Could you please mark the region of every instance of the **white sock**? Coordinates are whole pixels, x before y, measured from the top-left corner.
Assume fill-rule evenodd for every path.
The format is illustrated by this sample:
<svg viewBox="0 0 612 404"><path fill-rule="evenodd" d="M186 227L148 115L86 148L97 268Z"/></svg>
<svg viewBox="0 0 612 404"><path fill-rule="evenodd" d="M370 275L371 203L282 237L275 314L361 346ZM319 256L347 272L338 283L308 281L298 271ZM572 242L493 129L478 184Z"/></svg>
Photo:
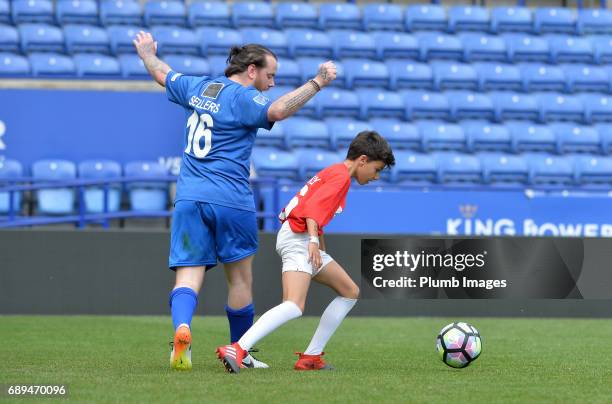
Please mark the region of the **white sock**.
<svg viewBox="0 0 612 404"><path fill-rule="evenodd" d="M341 297L336 297L327 307L322 316L318 327L309 345L304 354L311 355L318 355L322 353L327 343L338 327L346 316L356 303L358 299L352 299Z"/></svg>
<svg viewBox="0 0 612 404"><path fill-rule="evenodd" d="M258 320L240 339L238 343L243 349L248 351L251 348L261 339L285 323L302 315L302 312L296 304L290 301L286 301L265 312Z"/></svg>

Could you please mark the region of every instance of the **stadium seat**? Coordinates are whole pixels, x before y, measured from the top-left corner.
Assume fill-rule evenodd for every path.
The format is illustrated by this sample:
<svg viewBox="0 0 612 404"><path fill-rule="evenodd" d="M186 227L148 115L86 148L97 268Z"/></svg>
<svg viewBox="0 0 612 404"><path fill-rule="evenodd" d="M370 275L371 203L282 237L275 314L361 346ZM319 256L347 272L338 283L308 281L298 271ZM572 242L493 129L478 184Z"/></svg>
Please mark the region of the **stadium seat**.
<svg viewBox="0 0 612 404"><path fill-rule="evenodd" d="M28 59L20 55L15 54L11 53L0 52L0 76L28 76L30 73L30 65Z"/></svg>
<svg viewBox="0 0 612 404"><path fill-rule="evenodd" d="M568 64L559 66L564 72L566 80L566 90L570 92L607 92L610 90L609 71L601 67L595 66L576 64Z"/></svg>
<svg viewBox="0 0 612 404"><path fill-rule="evenodd" d="M113 183L89 186L85 187L83 194L86 213L93 213L114 212L119 211L121 199L121 183ZM87 160L82 162L78 166L78 173L80 178L86 180L98 180L117 179L121 178L121 167L119 163L109 160ZM107 190L105 196L105 189Z"/></svg>
<svg viewBox="0 0 612 404"><path fill-rule="evenodd" d="M451 110L451 116L454 120L475 119L479 119L494 120L495 112L494 106L492 101L487 94L476 93L464 91L454 91L445 93L449 102Z"/></svg>
<svg viewBox="0 0 612 404"><path fill-rule="evenodd" d="M495 108L496 121L502 121L515 119L537 121L540 116L538 101L533 95L527 94L520 94L512 92L491 92L489 95L493 101Z"/></svg>
<svg viewBox="0 0 612 404"><path fill-rule="evenodd" d="M601 143L601 149L603 154L606 155L612 154L612 124L608 123L598 123L592 126L598 131Z"/></svg>
<svg viewBox="0 0 612 404"><path fill-rule="evenodd" d="M521 73L517 66L509 64L489 63L476 63L472 65L476 71L478 78L479 85L478 86L480 91L494 91L498 90L521 91L523 88Z"/></svg>
<svg viewBox="0 0 612 404"><path fill-rule="evenodd" d="M286 2L278 3L276 7L276 15L275 17L276 25L279 29L296 28L305 28L314 29L318 28L318 14L316 8L312 5L308 3Z"/></svg>
<svg viewBox="0 0 612 404"><path fill-rule="evenodd" d="M531 122L506 122L505 124L509 129L512 139L512 149L515 153L534 152L544 152L555 153L557 149L557 143L555 135L552 131L549 126L535 124Z"/></svg>
<svg viewBox="0 0 612 404"><path fill-rule="evenodd" d="M363 120L378 117L403 118L405 115L405 108L402 96L396 92L382 90L380 89L360 89L356 91L360 100L361 110L360 115Z"/></svg>
<svg viewBox="0 0 612 404"><path fill-rule="evenodd" d="M74 208L75 196L73 188L64 187L66 188L53 188L43 189L36 191L37 209L38 213L43 214L67 214L72 212ZM76 168L75 164L69 161L56 159L48 159L34 162L32 166L32 178L37 182L47 182L72 180L76 179Z"/></svg>
<svg viewBox="0 0 612 404"><path fill-rule="evenodd" d="M55 52L64 53L64 40L63 31L57 27L45 24L22 24L18 26L22 52L26 53L37 52Z"/></svg>
<svg viewBox="0 0 612 404"><path fill-rule="evenodd" d="M220 27L205 27L196 29L196 34L199 39L201 46L201 55L208 57L212 55L223 55L226 59L229 54L229 50L233 46L241 45L243 41L242 35L239 31L232 29Z"/></svg>
<svg viewBox="0 0 612 404"><path fill-rule="evenodd" d="M328 128L328 132L330 136L331 148L335 150L343 150L347 149L351 142L357 134L365 130L372 130L372 125L368 122L361 121L351 118L340 118L334 117L332 118L328 118L324 121Z"/></svg>
<svg viewBox="0 0 612 404"><path fill-rule="evenodd" d="M305 56L329 58L333 57L334 48L331 40L327 33L304 28L298 29L288 29L285 31L290 55L295 58Z"/></svg>
<svg viewBox="0 0 612 404"><path fill-rule="evenodd" d="M533 18L534 20L534 32L537 34L552 33L550 32L559 33L576 34L576 21L574 11L569 8L542 7L534 10Z"/></svg>
<svg viewBox="0 0 612 404"><path fill-rule="evenodd" d="M254 27L262 27L273 28L275 25L273 9L270 3L249 1L247 2L237 2L232 5L232 22L235 27L245 27L249 26Z"/></svg>
<svg viewBox="0 0 612 404"><path fill-rule="evenodd" d="M548 91L554 91L561 92L566 89L566 81L564 73L560 67L533 63L523 64L518 66L520 70L523 84L523 89L525 92Z"/></svg>
<svg viewBox="0 0 612 404"><path fill-rule="evenodd" d="M466 136L467 150L473 152L510 152L512 148L511 137L509 130L505 125L493 124L490 122L479 120L467 120L460 123Z"/></svg>
<svg viewBox="0 0 612 404"><path fill-rule="evenodd" d="M447 122L439 121L420 121L416 122L422 142L422 149L427 152L436 151L463 151L466 147L466 138L462 127L456 124L451 124Z"/></svg>
<svg viewBox="0 0 612 404"><path fill-rule="evenodd" d="M536 186L570 186L574 184L574 172L572 163L570 159L564 156L540 155L528 155L529 178L529 182Z"/></svg>
<svg viewBox="0 0 612 404"><path fill-rule="evenodd" d="M406 31L418 31L422 30L441 31L446 31L448 23L445 8L439 5L429 4L425 4L421 5L411 5L406 7L405 16L405 25Z"/></svg>
<svg viewBox="0 0 612 404"><path fill-rule="evenodd" d="M388 87L389 81L389 74L387 66L381 62L364 59L344 59L343 63L345 75L345 87L349 89L356 87Z"/></svg>
<svg viewBox="0 0 612 404"><path fill-rule="evenodd" d="M575 156L574 159L574 165L575 179L577 183L583 186L603 186L607 191L612 183L612 158L592 155Z"/></svg>
<svg viewBox="0 0 612 404"><path fill-rule="evenodd" d="M107 26L115 24L120 25L130 25L139 26L143 23L142 18L142 9L140 3L136 1L126 0L105 0L100 3L100 20L102 24Z"/></svg>
<svg viewBox="0 0 612 404"><path fill-rule="evenodd" d="M504 39L500 37L477 33L464 33L460 35L464 52L463 59L468 62L472 63L478 61L488 61L505 62L507 59L507 53L506 43Z"/></svg>
<svg viewBox="0 0 612 404"><path fill-rule="evenodd" d="M224 71L227 66L226 61L228 56L210 56L207 58L211 71L211 76L214 77L224 76Z"/></svg>
<svg viewBox="0 0 612 404"><path fill-rule="evenodd" d="M467 64L452 62L438 62L432 65L434 77L434 87L440 91L451 89L455 89L476 90L478 87L478 77L476 71L471 65Z"/></svg>
<svg viewBox="0 0 612 404"><path fill-rule="evenodd" d="M360 117L360 100L356 93L347 90L332 88L324 88L315 98L316 112L317 116L322 118L332 116L337 116Z"/></svg>
<svg viewBox="0 0 612 404"><path fill-rule="evenodd" d="M30 23L35 23L54 24L55 20L53 10L53 3L48 0L14 0L11 2L12 20L13 24Z"/></svg>
<svg viewBox="0 0 612 404"><path fill-rule="evenodd" d="M607 64L612 63L612 39L607 35L602 35L598 36L593 36L588 39L591 41L594 52L594 59L595 63L602 64Z"/></svg>
<svg viewBox="0 0 612 404"><path fill-rule="evenodd" d="M594 52L591 43L588 39L563 35L550 35L548 39L550 51L551 62L556 64L561 63L592 63L594 59Z"/></svg>
<svg viewBox="0 0 612 404"><path fill-rule="evenodd" d="M323 30L343 29L350 30L362 30L361 10L356 4L348 3L322 3L319 8L319 28Z"/></svg>
<svg viewBox="0 0 612 404"><path fill-rule="evenodd" d="M74 0L72 1L57 1L55 13L56 19L59 25L72 24L80 24L97 25L99 24L98 11L98 5L96 1L92 0Z"/></svg>
<svg viewBox="0 0 612 404"><path fill-rule="evenodd" d="M11 24L11 19L10 4L8 0L0 0L0 24Z"/></svg>
<svg viewBox="0 0 612 404"><path fill-rule="evenodd" d="M15 27L7 25L0 24L0 52L10 52L19 53L20 49L19 33Z"/></svg>
<svg viewBox="0 0 612 404"><path fill-rule="evenodd" d="M417 39L412 35L399 32L373 32L371 35L373 36L376 48L377 57L382 60L391 58L406 59L411 59L418 60L420 52Z"/></svg>
<svg viewBox="0 0 612 404"><path fill-rule="evenodd" d="M355 57L362 58L368 58L372 59L376 58L376 44L372 35L363 32L353 31L332 30L328 32L334 48L334 57L339 59Z"/></svg>
<svg viewBox="0 0 612 404"><path fill-rule="evenodd" d="M448 11L448 27L450 32L467 31L488 31L490 26L490 16L489 11L486 7L470 6L451 6Z"/></svg>
<svg viewBox="0 0 612 404"><path fill-rule="evenodd" d="M208 76L211 74L211 70L207 60L198 56L186 55L166 55L163 60L170 65L173 69L186 75L199 76Z"/></svg>
<svg viewBox="0 0 612 404"><path fill-rule="evenodd" d="M224 2L212 1L208 1L204 2L192 2L189 7L188 12L188 17L189 25L194 28L201 27L209 27L213 26L230 27L231 25L230 10L228 4Z"/></svg>
<svg viewBox="0 0 612 404"><path fill-rule="evenodd" d="M538 93L533 95L538 99L538 103L540 107L540 121L568 121L581 122L589 118L586 117L582 102L580 98L576 96L551 93Z"/></svg>
<svg viewBox="0 0 612 404"><path fill-rule="evenodd" d="M198 56L200 52L200 44L197 36L194 31L177 26L158 26L152 28L151 31L153 36L157 42L157 47L158 53L162 55L171 54L186 54Z"/></svg>
<svg viewBox="0 0 612 404"><path fill-rule="evenodd" d="M111 50L113 54L117 55L123 53L131 53L135 54L136 52L133 42L139 32L146 29L143 27L127 25L115 25L107 27L107 32L109 37Z"/></svg>
<svg viewBox="0 0 612 404"><path fill-rule="evenodd" d="M471 155L456 153L445 153L436 153L432 156L437 160L438 174L438 182L442 184L478 184L482 182L482 171L480 161L477 157Z"/></svg>
<svg viewBox="0 0 612 404"><path fill-rule="evenodd" d="M77 54L73 57L78 77L107 77L109 78L121 76L121 68L117 59L110 56L99 54Z"/></svg>
<svg viewBox="0 0 612 404"><path fill-rule="evenodd" d="M583 94L580 94L576 96L579 100L581 100L584 107L585 115L585 120L590 123L607 122L612 122L612 97L604 94L590 93Z"/></svg>
<svg viewBox="0 0 612 404"><path fill-rule="evenodd" d="M143 13L145 24L149 26L158 25L186 26L186 9L184 3L179 1L152 0L144 3L144 13Z"/></svg>
<svg viewBox="0 0 612 404"><path fill-rule="evenodd" d="M277 61L277 71L275 77L274 76L275 85L285 85L289 86L298 87L303 83L302 78L302 73L298 64L294 60L286 58L279 58ZM315 74L312 71L311 74Z"/></svg>
<svg viewBox="0 0 612 404"><path fill-rule="evenodd" d="M313 147L330 149L330 138L327 125L322 121L304 117L292 117L284 121L284 131L287 145L289 148L304 147Z"/></svg>
<svg viewBox="0 0 612 404"><path fill-rule="evenodd" d="M483 182L494 186L515 185L523 186L529 182L529 170L528 165L524 158L520 155L516 155L492 153L484 153L478 156L481 162Z"/></svg>
<svg viewBox="0 0 612 404"><path fill-rule="evenodd" d="M402 6L395 4L382 4L368 4L363 6L363 29L373 31L375 30L400 32L404 30L404 18Z"/></svg>
<svg viewBox="0 0 612 404"><path fill-rule="evenodd" d="M272 148L254 148L252 155L252 161L257 177L272 177L281 179L296 180L300 179L299 172L300 168L297 156L295 153Z"/></svg>
<svg viewBox="0 0 612 404"><path fill-rule="evenodd" d="M126 164L124 168L124 175L128 178L143 178L145 179L126 183L126 187L129 197L131 211L153 211L166 210L168 202L168 186L166 182L154 181L147 181L148 178L154 179L168 175L167 169L160 163L153 161L134 161Z"/></svg>
<svg viewBox="0 0 612 404"><path fill-rule="evenodd" d="M508 59L514 63L521 62L540 62L545 63L550 60L549 48L548 41L544 38L522 34L504 34L503 36L506 41L508 52Z"/></svg>
<svg viewBox="0 0 612 404"><path fill-rule="evenodd" d="M272 147L282 149L286 149L287 147L284 129L284 123L281 121L275 122L271 130L260 128L257 133L257 136L255 140L255 147Z"/></svg>
<svg viewBox="0 0 612 404"><path fill-rule="evenodd" d="M270 49L279 57L285 57L289 55L287 39L283 31L280 31L268 28L245 28L240 30L244 43L244 44L251 43L258 43Z"/></svg>
<svg viewBox="0 0 612 404"><path fill-rule="evenodd" d="M419 32L414 35L418 38L420 53L420 58L422 61L436 59L441 59L460 60L463 56L463 49L461 41L457 36L433 32Z"/></svg>
<svg viewBox="0 0 612 404"><path fill-rule="evenodd" d="M308 180L318 173L320 171L334 164L340 163L343 160L337 152L321 149L297 149L293 152L296 154L299 165L299 175L301 180Z"/></svg>
<svg viewBox="0 0 612 404"><path fill-rule="evenodd" d="M23 166L18 161L10 159L0 160L0 186L11 185L11 180L15 180L23 177ZM11 198L8 192L0 192L0 213L3 214L9 213L11 209ZM17 191L12 193L12 209L15 214L19 212L21 208L21 200L22 196L21 192Z"/></svg>
<svg viewBox="0 0 612 404"><path fill-rule="evenodd" d="M408 185L429 185L437 181L438 172L436 160L429 154L424 154L413 151L405 151L401 150L394 153L396 164L391 170L391 181L395 183L400 183Z"/></svg>
<svg viewBox="0 0 612 404"><path fill-rule="evenodd" d="M146 79L150 78L149 72L146 69L143 62L138 55L134 54L122 54L117 57L122 72L122 76L126 78L137 79Z"/></svg>
<svg viewBox="0 0 612 404"><path fill-rule="evenodd" d="M370 126L384 137L389 143L393 150L400 149L407 149L420 150L422 145L420 134L417 126L413 124L396 119L382 118L377 118L369 121Z"/></svg>
<svg viewBox="0 0 612 404"><path fill-rule="evenodd" d="M612 34L612 11L600 8L596 9L583 8L578 10L578 15L576 23L576 26L578 34L583 35L595 34L608 35Z"/></svg>
<svg viewBox="0 0 612 404"><path fill-rule="evenodd" d="M76 71L75 64L71 58L64 55L52 53L30 53L28 57L30 64L32 73L34 77L49 77L54 76L65 77L76 76Z"/></svg>
<svg viewBox="0 0 612 404"><path fill-rule="evenodd" d="M82 52L91 52L107 54L110 53L110 43L108 34L106 30L97 26L76 24L68 24L63 27L66 49L68 53L72 54Z"/></svg>
<svg viewBox="0 0 612 404"><path fill-rule="evenodd" d="M322 58L318 57L305 57L296 59L298 65L302 74L302 82L306 82L308 80L312 78L317 74L318 70L320 64L325 62L326 60ZM345 75L343 63L335 61L337 71L337 75L335 80L331 82L330 87L338 87L345 88Z"/></svg>
<svg viewBox="0 0 612 404"><path fill-rule="evenodd" d="M528 33L532 31L533 24L531 10L525 7L494 7L491 11L491 31L495 33L510 32L521 32Z"/></svg>
<svg viewBox="0 0 612 404"><path fill-rule="evenodd" d="M433 72L430 65L425 63L420 63L404 60L387 60L386 63L389 71L390 77L389 85L390 89L395 90L407 88L420 89L433 89Z"/></svg>
<svg viewBox="0 0 612 404"><path fill-rule="evenodd" d="M600 146L601 142L597 129L592 126L582 126L571 123L554 123L549 126L556 138L557 142L557 151L559 154L580 153L590 153L597 154L601 152Z"/></svg>
<svg viewBox="0 0 612 404"><path fill-rule="evenodd" d="M425 119L441 119L446 120L450 119L450 106L448 100L444 94L435 92L411 90L405 90L401 92L404 99L404 103L406 107L406 120Z"/></svg>

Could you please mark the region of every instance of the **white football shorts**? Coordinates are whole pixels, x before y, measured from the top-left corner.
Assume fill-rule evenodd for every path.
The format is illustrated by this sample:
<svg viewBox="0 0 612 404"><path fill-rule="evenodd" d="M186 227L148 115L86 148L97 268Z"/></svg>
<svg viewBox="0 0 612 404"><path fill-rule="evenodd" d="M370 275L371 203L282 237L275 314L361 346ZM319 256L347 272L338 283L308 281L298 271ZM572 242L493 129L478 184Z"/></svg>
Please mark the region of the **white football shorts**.
<svg viewBox="0 0 612 404"><path fill-rule="evenodd" d="M308 261L308 253L309 235L307 232L303 233L294 233L291 229L288 221L285 221L278 233L277 237L276 250L282 260L282 272L291 271L295 271L308 273L312 276L316 276L326 265L333 261L332 257L324 251L320 250L322 265L320 269L314 269Z"/></svg>

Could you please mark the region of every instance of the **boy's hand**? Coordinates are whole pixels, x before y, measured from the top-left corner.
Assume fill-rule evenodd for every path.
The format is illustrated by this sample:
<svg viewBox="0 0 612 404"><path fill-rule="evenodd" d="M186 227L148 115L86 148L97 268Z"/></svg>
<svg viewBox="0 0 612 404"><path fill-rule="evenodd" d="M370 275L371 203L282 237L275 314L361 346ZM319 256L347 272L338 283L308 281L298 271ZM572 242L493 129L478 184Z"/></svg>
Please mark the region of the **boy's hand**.
<svg viewBox="0 0 612 404"><path fill-rule="evenodd" d="M309 242L308 246L308 250L309 256L308 261L312 266L315 271L319 269L320 268L322 264L322 260L320 254L319 248L319 244L311 242Z"/></svg>

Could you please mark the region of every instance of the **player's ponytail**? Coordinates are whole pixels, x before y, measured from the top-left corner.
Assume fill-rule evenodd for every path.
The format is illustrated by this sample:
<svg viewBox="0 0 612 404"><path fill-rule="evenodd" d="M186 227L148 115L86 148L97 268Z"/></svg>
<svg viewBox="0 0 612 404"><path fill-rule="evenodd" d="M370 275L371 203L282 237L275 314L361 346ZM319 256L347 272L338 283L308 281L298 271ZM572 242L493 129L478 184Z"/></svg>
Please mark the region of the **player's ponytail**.
<svg viewBox="0 0 612 404"><path fill-rule="evenodd" d="M277 59L276 55L269 49L261 45L255 44L250 44L243 46L233 46L230 51L227 61L227 66L225 70L225 76L227 77L244 72L248 69L248 66L252 64L259 68L262 68L266 66L266 55L269 55Z"/></svg>

